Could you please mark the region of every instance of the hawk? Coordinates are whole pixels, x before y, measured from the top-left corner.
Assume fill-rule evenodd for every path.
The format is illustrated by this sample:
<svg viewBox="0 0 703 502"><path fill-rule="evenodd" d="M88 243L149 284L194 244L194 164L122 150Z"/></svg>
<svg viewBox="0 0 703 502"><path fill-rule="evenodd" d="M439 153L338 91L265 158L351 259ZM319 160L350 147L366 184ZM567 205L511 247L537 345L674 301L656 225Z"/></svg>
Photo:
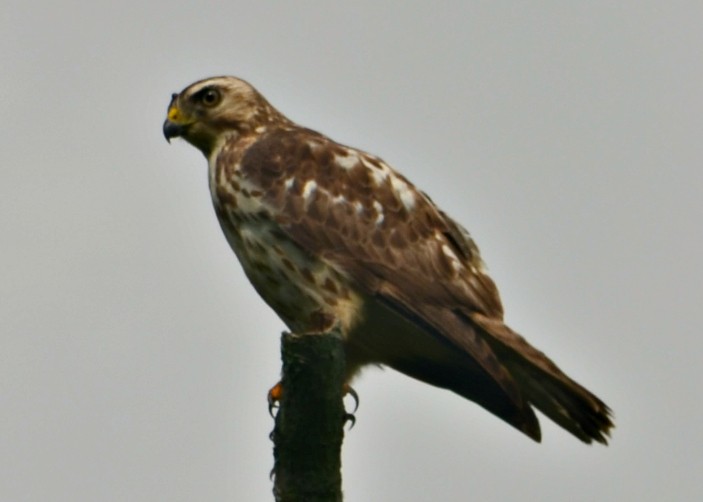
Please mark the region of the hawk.
<svg viewBox="0 0 703 502"><path fill-rule="evenodd" d="M426 383L452 391L476 403L538 442L542 434L533 406L582 441L606 443L612 423L609 409L600 399L562 372L553 362L503 322L503 307L495 284L486 273L477 247L467 230L437 207L430 198L377 156L340 144L317 132L298 125L279 112L250 84L233 76L203 79L172 95L163 129L166 140L179 136L200 150L208 160L211 197L222 229L253 287L294 334L319 333L337 327L344 337L347 383L363 365L385 365Z"/></svg>

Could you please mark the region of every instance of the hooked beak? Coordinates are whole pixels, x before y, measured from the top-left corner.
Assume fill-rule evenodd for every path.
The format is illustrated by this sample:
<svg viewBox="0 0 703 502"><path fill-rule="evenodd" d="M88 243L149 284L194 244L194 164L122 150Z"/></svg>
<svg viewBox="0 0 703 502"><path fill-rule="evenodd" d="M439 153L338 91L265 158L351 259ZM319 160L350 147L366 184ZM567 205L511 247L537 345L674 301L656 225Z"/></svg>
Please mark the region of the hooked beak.
<svg viewBox="0 0 703 502"><path fill-rule="evenodd" d="M170 139L175 137L179 137L183 135L185 131L186 127L185 125L176 123L167 118L164 122L163 127L163 132L166 139L170 144Z"/></svg>
<svg viewBox="0 0 703 502"><path fill-rule="evenodd" d="M163 132L166 139L169 143L171 138L184 136L187 126L183 119L183 116L177 105L178 94L174 93L171 99L168 110L167 117L163 125Z"/></svg>

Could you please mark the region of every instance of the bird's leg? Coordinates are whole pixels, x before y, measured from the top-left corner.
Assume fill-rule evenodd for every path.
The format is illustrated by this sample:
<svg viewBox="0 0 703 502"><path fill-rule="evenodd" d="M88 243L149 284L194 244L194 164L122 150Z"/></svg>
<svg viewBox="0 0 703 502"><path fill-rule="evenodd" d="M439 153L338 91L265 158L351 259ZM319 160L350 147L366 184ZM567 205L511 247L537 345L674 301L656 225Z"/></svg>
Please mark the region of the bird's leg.
<svg viewBox="0 0 703 502"><path fill-rule="evenodd" d="M267 398L269 414L275 419L275 416L273 410L279 406L278 403L281 399L283 392L283 387L281 382L279 381L268 391ZM359 398L358 394L349 384L345 383L343 386L343 396L350 395L354 402L354 409L350 412L346 412L344 416L344 422L351 421L351 426L350 428L354 426L356 420L354 415L359 406Z"/></svg>
<svg viewBox="0 0 703 502"><path fill-rule="evenodd" d="M307 324L304 330L300 330L305 334L302 336L328 333L339 328L339 320L332 314L322 309L313 311L309 316ZM283 394L283 386L280 380L268 392L267 398L269 414L274 417L273 409L279 407L279 402ZM344 423L350 420L352 428L355 423L354 413L358 410L359 402L359 396L353 388L348 384L344 383L342 390L343 397L350 394L354 401L354 408L352 412L345 412L344 419Z"/></svg>
<svg viewBox="0 0 703 502"><path fill-rule="evenodd" d="M267 398L269 414L270 414L272 418L275 418L273 411L274 408L278 408L278 403L282 397L283 389L282 383L280 381L274 385L268 392Z"/></svg>

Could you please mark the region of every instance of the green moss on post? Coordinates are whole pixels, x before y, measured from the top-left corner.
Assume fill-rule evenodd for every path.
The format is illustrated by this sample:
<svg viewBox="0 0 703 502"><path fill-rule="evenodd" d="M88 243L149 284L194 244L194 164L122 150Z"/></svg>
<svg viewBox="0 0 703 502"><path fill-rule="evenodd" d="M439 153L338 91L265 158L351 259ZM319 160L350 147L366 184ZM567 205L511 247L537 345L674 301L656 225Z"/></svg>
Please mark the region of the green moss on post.
<svg viewBox="0 0 703 502"><path fill-rule="evenodd" d="M345 368L344 350L341 336L335 332L299 336L294 334L284 333L281 338L283 391L272 437L274 444L274 493L276 502L342 502L341 452L344 432L345 412L343 401L343 380Z"/></svg>

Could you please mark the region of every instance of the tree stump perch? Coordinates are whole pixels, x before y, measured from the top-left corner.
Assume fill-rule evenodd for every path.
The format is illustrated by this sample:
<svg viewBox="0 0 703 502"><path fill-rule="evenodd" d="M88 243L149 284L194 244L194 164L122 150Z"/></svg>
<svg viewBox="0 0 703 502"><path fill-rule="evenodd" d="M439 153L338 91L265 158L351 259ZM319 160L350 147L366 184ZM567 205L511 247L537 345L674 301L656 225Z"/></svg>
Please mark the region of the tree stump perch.
<svg viewBox="0 0 703 502"><path fill-rule="evenodd" d="M343 400L343 390L345 366L344 348L341 335L334 331L330 333L299 335L284 333L281 338L282 372L281 384L283 389L272 435L274 446L274 494L276 502L342 502L341 452L346 416Z"/></svg>

